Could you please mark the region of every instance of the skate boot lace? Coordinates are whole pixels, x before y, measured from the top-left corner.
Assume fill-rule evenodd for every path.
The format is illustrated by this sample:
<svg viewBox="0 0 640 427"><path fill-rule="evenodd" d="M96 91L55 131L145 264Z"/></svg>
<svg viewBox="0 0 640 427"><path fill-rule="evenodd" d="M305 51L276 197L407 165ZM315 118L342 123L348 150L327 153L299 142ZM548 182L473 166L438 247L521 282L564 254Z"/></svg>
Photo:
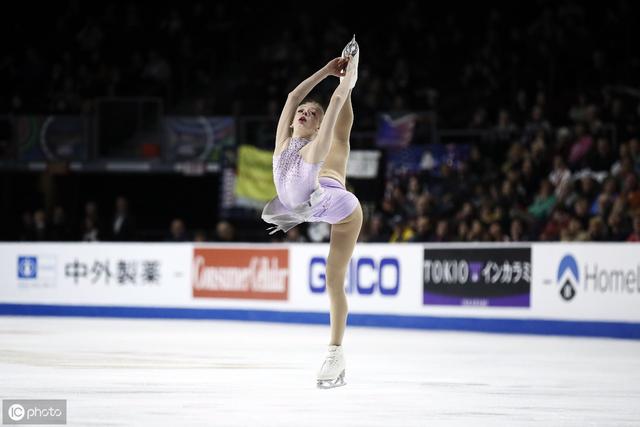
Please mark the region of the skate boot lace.
<svg viewBox="0 0 640 427"><path fill-rule="evenodd" d="M337 352L329 352L324 363L326 367L331 368L337 365L338 363L338 356Z"/></svg>

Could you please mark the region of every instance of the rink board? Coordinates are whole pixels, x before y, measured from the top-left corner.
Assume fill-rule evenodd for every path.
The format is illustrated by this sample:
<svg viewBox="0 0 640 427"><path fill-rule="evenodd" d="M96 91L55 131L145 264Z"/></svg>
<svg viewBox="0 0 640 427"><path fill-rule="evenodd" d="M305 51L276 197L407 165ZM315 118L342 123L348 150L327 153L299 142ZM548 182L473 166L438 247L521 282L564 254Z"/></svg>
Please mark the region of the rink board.
<svg viewBox="0 0 640 427"><path fill-rule="evenodd" d="M404 328L446 329L476 331L640 338L640 249L630 244L426 244L358 244L344 280L350 308L349 323L353 325ZM218 319L328 324L325 268L329 247L322 244L271 245L267 244L221 244L77 243L0 244L0 314L75 316Z"/></svg>

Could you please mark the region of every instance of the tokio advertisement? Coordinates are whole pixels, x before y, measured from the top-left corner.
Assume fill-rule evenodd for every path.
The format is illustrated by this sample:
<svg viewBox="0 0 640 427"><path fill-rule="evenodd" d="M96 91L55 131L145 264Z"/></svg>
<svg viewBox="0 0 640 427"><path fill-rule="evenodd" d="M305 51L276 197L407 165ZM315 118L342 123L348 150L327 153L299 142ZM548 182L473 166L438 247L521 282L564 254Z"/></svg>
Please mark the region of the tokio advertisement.
<svg viewBox="0 0 640 427"><path fill-rule="evenodd" d="M102 243L98 245L92 244L53 243L31 244L20 243L0 245L0 300L4 302L76 303L103 304L122 303L126 305L144 305L172 303L189 300L182 285L188 278L188 245L159 245Z"/></svg>
<svg viewBox="0 0 640 427"><path fill-rule="evenodd" d="M535 244L533 251L534 269L533 273L534 295L534 304L536 311L545 317L585 320L601 320L635 322L640 321L640 245L625 243L608 243L600 244Z"/></svg>
<svg viewBox="0 0 640 427"><path fill-rule="evenodd" d="M194 247L193 252L191 278L193 298L217 298L267 300L287 300L289 284L289 252L286 248L275 249L220 247Z"/></svg>
<svg viewBox="0 0 640 427"><path fill-rule="evenodd" d="M444 247L428 247L424 249L423 272L423 296L422 301L425 306L462 306L485 307L530 307L531 283L531 247Z"/></svg>

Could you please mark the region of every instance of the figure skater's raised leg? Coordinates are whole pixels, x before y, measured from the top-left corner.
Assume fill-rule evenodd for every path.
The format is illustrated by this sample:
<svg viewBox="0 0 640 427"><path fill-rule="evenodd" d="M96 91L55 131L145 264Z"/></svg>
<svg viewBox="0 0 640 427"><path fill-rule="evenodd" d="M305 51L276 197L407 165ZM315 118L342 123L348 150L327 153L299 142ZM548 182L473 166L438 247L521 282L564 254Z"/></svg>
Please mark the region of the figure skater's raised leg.
<svg viewBox="0 0 640 427"><path fill-rule="evenodd" d="M330 150L318 175L335 179L345 186L347 165L350 149L350 134L354 119L354 115L351 100L351 89L337 118L333 134Z"/></svg>

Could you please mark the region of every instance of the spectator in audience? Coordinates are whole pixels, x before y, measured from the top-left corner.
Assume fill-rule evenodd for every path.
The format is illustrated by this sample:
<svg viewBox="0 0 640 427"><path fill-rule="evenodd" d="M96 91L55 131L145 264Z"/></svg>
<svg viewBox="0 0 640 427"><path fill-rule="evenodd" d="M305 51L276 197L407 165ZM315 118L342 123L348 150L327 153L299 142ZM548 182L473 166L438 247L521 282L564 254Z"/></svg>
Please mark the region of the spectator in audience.
<svg viewBox="0 0 640 427"><path fill-rule="evenodd" d="M622 214L616 212L612 212L608 215L607 224L609 232L609 237L611 241L624 241L628 237L630 230L626 225L623 220Z"/></svg>
<svg viewBox="0 0 640 427"><path fill-rule="evenodd" d="M168 237L167 235L166 241L173 242L184 242L192 239L189 239L185 224L183 220L179 218L176 218L171 221Z"/></svg>
<svg viewBox="0 0 640 427"><path fill-rule="evenodd" d="M455 220L458 222L466 222L471 221L474 217L474 207L472 203L467 201L462 204L461 209L456 213Z"/></svg>
<svg viewBox="0 0 640 427"><path fill-rule="evenodd" d="M81 234L84 238L89 229L90 230L96 229L96 235L100 235L101 240L102 238L102 228L98 213L98 207L96 203L92 201L85 202L84 212L84 216Z"/></svg>
<svg viewBox="0 0 640 427"><path fill-rule="evenodd" d="M202 243L203 242L207 242L208 240L207 234L205 230L201 229L198 229L194 231L194 239L193 237L194 242Z"/></svg>
<svg viewBox="0 0 640 427"><path fill-rule="evenodd" d="M591 136L587 131L582 123L578 123L575 127L575 138L570 150L569 157L569 164L575 168L585 166L583 160L586 158L587 154L591 149L593 144L593 140Z"/></svg>
<svg viewBox="0 0 640 427"><path fill-rule="evenodd" d="M406 197L407 202L415 206L416 203L422 192L421 185L419 180L417 176L413 175L409 177L407 192Z"/></svg>
<svg viewBox="0 0 640 427"><path fill-rule="evenodd" d="M416 231L410 239L411 242L427 242L431 240L431 222L429 216L422 215L417 218L416 223Z"/></svg>
<svg viewBox="0 0 640 427"><path fill-rule="evenodd" d="M571 171L570 171L561 155L555 155L553 161L553 169L549 175L549 179L555 190L555 195L557 199L562 200L566 197L570 189L571 179Z"/></svg>
<svg viewBox="0 0 640 427"><path fill-rule="evenodd" d="M569 214L562 206L556 205L553 210L550 220L546 224L543 229L540 235L540 240L545 241L551 241L558 240L560 236L562 230L566 229L571 219Z"/></svg>
<svg viewBox="0 0 640 427"><path fill-rule="evenodd" d="M71 237L70 229L68 224L66 220L66 217L63 206L58 205L54 207L51 225L50 237L52 241L68 241Z"/></svg>
<svg viewBox="0 0 640 427"><path fill-rule="evenodd" d="M488 233L489 235L489 241L498 242L504 242L509 240L507 236L505 236L502 230L502 228L499 222L494 222L490 224Z"/></svg>
<svg viewBox="0 0 640 427"><path fill-rule="evenodd" d="M587 233L582 227L580 222L577 218L573 217L569 220L568 227L561 230L560 240L565 241L586 241L588 237Z"/></svg>
<svg viewBox="0 0 640 427"><path fill-rule="evenodd" d="M446 219L442 219L437 222L435 233L432 239L433 242L445 242L449 241L449 223Z"/></svg>
<svg viewBox="0 0 640 427"><path fill-rule="evenodd" d="M533 203L529 206L528 211L536 220L543 220L548 217L556 203L557 199L556 195L552 191L552 184L547 180L542 180L539 191Z"/></svg>
<svg viewBox="0 0 640 427"><path fill-rule="evenodd" d="M523 159L521 172L519 182L523 189L526 196L529 196L535 193L538 187L538 183L540 182L540 172L534 169L532 157L528 155Z"/></svg>
<svg viewBox="0 0 640 427"><path fill-rule="evenodd" d="M632 173L634 169L633 161L629 150L629 146L626 142L619 145L619 152L618 159L614 163L611 168L611 175L616 178L622 177L629 173Z"/></svg>
<svg viewBox="0 0 640 427"><path fill-rule="evenodd" d="M49 228L45 211L43 209L39 209L34 212L33 217L33 239L36 241L44 241L49 240Z"/></svg>
<svg viewBox="0 0 640 427"><path fill-rule="evenodd" d="M507 144L514 140L517 134L517 126L511 122L510 116L508 110L504 109L499 110L497 124L494 129L493 132L497 143Z"/></svg>
<svg viewBox="0 0 640 427"><path fill-rule="evenodd" d="M457 222L457 230L456 234L452 239L453 241L457 241L462 242L466 241L470 230L469 224L465 221L461 221Z"/></svg>
<svg viewBox="0 0 640 427"><path fill-rule="evenodd" d="M98 228L94 222L93 216L85 216L84 221L81 237L81 240L87 242L93 242L101 240L100 232Z"/></svg>
<svg viewBox="0 0 640 427"><path fill-rule="evenodd" d="M622 194L624 198L629 210L632 215L640 214L640 187L638 184L638 179L635 173L630 173L626 175L623 183Z"/></svg>
<svg viewBox="0 0 640 427"><path fill-rule="evenodd" d="M404 218L400 215L395 215L392 220L392 232L388 242L394 243L411 241L414 234L414 232L410 226L406 222Z"/></svg>
<svg viewBox="0 0 640 427"><path fill-rule="evenodd" d="M589 225L590 216L589 215L589 205L588 200L584 197L579 197L576 201L574 205L574 213L573 211L574 216L580 223L582 229L588 229Z"/></svg>
<svg viewBox="0 0 640 427"><path fill-rule="evenodd" d="M633 229L631 233L627 238L626 240L629 242L640 242L640 216L636 215L633 219Z"/></svg>
<svg viewBox="0 0 640 427"><path fill-rule="evenodd" d="M24 211L21 216L21 228L19 234L19 241L31 241L35 240L34 224L33 219L33 213L29 211Z"/></svg>
<svg viewBox="0 0 640 427"><path fill-rule="evenodd" d="M607 241L609 237L608 232L606 225L601 217L596 216L589 219L588 234L588 240L593 241Z"/></svg>
<svg viewBox="0 0 640 427"><path fill-rule="evenodd" d="M509 233L508 240L514 242L529 241L532 239L526 234L524 225L522 220L518 218L515 218L511 220Z"/></svg>
<svg viewBox="0 0 640 427"><path fill-rule="evenodd" d="M487 237L484 225L479 219L475 219L472 223L471 228L467 237L467 241L473 241L477 242L482 241L486 241Z"/></svg>
<svg viewBox="0 0 640 427"><path fill-rule="evenodd" d="M135 221L129 211L129 205L127 200L124 196L120 196L116 199L114 220L112 222L112 240L117 241L130 241L135 239Z"/></svg>
<svg viewBox="0 0 640 427"><path fill-rule="evenodd" d="M303 243L308 241L308 239L303 235L302 235L300 230L301 226L299 225L286 232L285 239L284 241L290 243Z"/></svg>
<svg viewBox="0 0 640 427"><path fill-rule="evenodd" d="M598 188L596 182L591 175L585 174L578 180L575 195L579 197L584 197L587 201L590 208L596 199L598 194Z"/></svg>
<svg viewBox="0 0 640 427"><path fill-rule="evenodd" d="M616 183L615 179L609 177L604 180L601 192L598 194L590 208L590 215L600 215L604 217L608 216L611 208L617 196L616 187Z"/></svg>
<svg viewBox="0 0 640 427"><path fill-rule="evenodd" d="M366 237L365 241L375 243L389 242L391 236L386 226L383 215L379 214L374 214L368 223L367 231L364 234L368 237Z"/></svg>
<svg viewBox="0 0 640 427"><path fill-rule="evenodd" d="M596 145L596 149L589 152L587 166L593 171L602 171L609 172L615 160L615 158L609 142L605 137L598 137Z"/></svg>
<svg viewBox="0 0 640 427"><path fill-rule="evenodd" d="M551 127L548 121L544 117L542 106L537 105L532 108L529 122L526 125L523 134L524 142L528 144L530 142L534 139L539 131L544 132L545 136L549 136L551 133Z"/></svg>
<svg viewBox="0 0 640 427"><path fill-rule="evenodd" d="M235 229L231 223L225 220L217 222L216 229L216 240L222 242L231 242L235 240Z"/></svg>

